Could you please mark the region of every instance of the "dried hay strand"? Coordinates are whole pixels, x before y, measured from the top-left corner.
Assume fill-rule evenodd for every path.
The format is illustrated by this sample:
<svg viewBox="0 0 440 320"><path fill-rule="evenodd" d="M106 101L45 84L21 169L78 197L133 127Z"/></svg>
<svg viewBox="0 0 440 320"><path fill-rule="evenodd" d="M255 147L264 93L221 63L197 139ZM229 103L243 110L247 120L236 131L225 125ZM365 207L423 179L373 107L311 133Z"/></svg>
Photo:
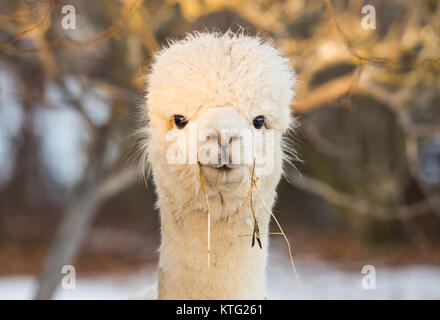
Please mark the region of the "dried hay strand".
<svg viewBox="0 0 440 320"><path fill-rule="evenodd" d="M256 194L258 198L261 202L265 208L270 214L273 218L277 225L280 231L281 232L268 233L271 234L275 234L282 235L288 247L289 255L290 260L292 269L298 283L301 288L303 286L302 285L296 270L293 259L293 256L290 243L278 220L270 208L269 209L265 202L261 197L258 192Z"/></svg>
<svg viewBox="0 0 440 320"><path fill-rule="evenodd" d="M204 196L206 206L207 210L207 221L208 219L207 226L207 266L209 269L210 265L210 236L211 212L208 197L206 185L206 182L203 170L199 160L197 160L197 162L199 170L199 175Z"/></svg>
<svg viewBox="0 0 440 320"><path fill-rule="evenodd" d="M255 176L255 158L254 160L252 170L250 187L246 198L237 213L235 223L237 222L238 217L243 210L248 200L250 199L250 204L252 213L254 220L254 228L252 234L240 235L238 237L252 236L252 241L251 246L253 247L256 240L261 250L262 249L261 236L253 205L253 191L256 190L256 184L259 178ZM289 257L292 269L300 288L302 285L294 264L292 251L289 239L287 237L278 220L272 211L261 197L258 192L255 193L258 199L269 213L276 223L280 231L281 232L274 232L264 233L264 235L282 235L288 247ZM210 267L210 245L211 213L207 191L206 183L206 179L200 162L197 159L197 163L199 171L199 176L205 201L207 212L207 266Z"/></svg>
<svg viewBox="0 0 440 320"><path fill-rule="evenodd" d="M242 205L238 211L236 215L234 225L236 224L239 216L242 211L247 203L247 202L250 198L250 206L254 221L254 228L252 236L252 241L251 245L253 248L256 239L259 246L261 250L262 249L261 238L259 230L259 226L256 217L253 205L253 201L252 194L257 182L259 179L259 177L255 177L255 157L254 159L252 168L250 188L246 197Z"/></svg>
<svg viewBox="0 0 440 320"><path fill-rule="evenodd" d="M252 248L255 243L256 238L258 243L261 249L262 248L261 241L261 236L256 218L255 213L253 206L253 194L254 188L256 191L256 184L260 177L255 177L255 158L254 158L251 177L251 183L250 188L248 194L239 210L235 219L236 224L238 217L242 211L246 204L249 199L250 199L251 210L253 215L254 221L254 229L252 234L242 235L237 236L239 237L252 236ZM281 232L274 232L264 233L264 235L282 235L288 247L289 257L293 272L300 286L301 286L301 282L297 273L296 268L294 264L292 251L290 243L278 220L271 210L268 207L265 202L260 196L258 192L255 193L265 208L265 210L269 211L271 215L275 221L280 231Z"/></svg>

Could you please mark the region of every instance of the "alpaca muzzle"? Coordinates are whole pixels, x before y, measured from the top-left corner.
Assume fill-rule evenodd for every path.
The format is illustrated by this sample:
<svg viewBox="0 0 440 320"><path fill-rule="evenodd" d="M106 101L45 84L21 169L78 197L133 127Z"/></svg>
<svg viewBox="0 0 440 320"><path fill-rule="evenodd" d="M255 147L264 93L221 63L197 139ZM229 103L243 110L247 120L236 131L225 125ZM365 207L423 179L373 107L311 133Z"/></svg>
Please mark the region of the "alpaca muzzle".
<svg viewBox="0 0 440 320"><path fill-rule="evenodd" d="M216 108L208 110L201 115L198 120L198 125L200 130L198 136L198 153L201 164L226 171L229 169L233 169L243 164L241 155L243 147L242 141L243 139L242 131L248 129L245 119L232 108Z"/></svg>

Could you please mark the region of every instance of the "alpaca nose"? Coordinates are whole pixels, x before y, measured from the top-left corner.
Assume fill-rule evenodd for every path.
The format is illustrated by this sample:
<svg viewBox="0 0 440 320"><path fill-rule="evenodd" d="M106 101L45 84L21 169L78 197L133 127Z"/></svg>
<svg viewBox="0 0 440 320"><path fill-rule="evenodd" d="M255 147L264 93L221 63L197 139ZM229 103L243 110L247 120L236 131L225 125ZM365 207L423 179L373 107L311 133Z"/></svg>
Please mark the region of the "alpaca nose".
<svg viewBox="0 0 440 320"><path fill-rule="evenodd" d="M229 107L220 107L218 108L208 109L199 115L199 127L200 129L198 138L199 140L201 153L199 154L201 163L208 162L217 167L220 163L230 165L235 164L239 164L241 156L241 149L242 141L245 137L242 138L243 132L248 126L246 119L235 110Z"/></svg>
<svg viewBox="0 0 440 320"><path fill-rule="evenodd" d="M217 146L216 151L212 151L217 155L211 159L215 164L222 165L230 165L236 161L234 157L238 157L235 153L239 152L239 145L241 142L241 136L239 131L235 129L215 129L211 128L205 136L204 142Z"/></svg>
<svg viewBox="0 0 440 320"><path fill-rule="evenodd" d="M218 145L222 148L226 148L232 144L234 142L238 141L241 137L238 131L239 130L225 130L213 129L206 137L207 142L208 141L217 141ZM230 131L235 131L233 132Z"/></svg>

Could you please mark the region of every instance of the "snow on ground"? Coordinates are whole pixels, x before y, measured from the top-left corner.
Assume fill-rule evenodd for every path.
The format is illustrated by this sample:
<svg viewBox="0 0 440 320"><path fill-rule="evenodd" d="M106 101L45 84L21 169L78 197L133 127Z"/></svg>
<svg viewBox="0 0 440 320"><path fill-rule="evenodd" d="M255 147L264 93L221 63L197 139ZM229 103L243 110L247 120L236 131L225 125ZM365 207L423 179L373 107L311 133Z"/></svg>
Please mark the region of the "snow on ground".
<svg viewBox="0 0 440 320"><path fill-rule="evenodd" d="M361 272L347 271L325 263L311 260L302 260L295 263L303 286L299 286L285 258L280 255L271 255L268 271L268 285L269 299L440 299L440 268L431 266L410 266L395 268L376 266L376 290L363 290L361 283L364 276ZM146 270L131 274L98 276L100 277L84 277L76 279L76 289L72 290L59 289L55 295L55 299L129 299L136 295L146 287L153 284L157 275L157 271ZM0 299L30 299L35 289L35 280L31 277L0 277Z"/></svg>
<svg viewBox="0 0 440 320"><path fill-rule="evenodd" d="M286 265L269 265L268 285L269 297L273 299L440 299L440 268L432 266L410 266L395 268L380 266L375 266L376 284L376 290L365 290L362 286L362 281L366 274L362 274L360 269L358 272L345 270L319 262L310 263L310 261L305 263L300 261L296 265L301 282L301 287L296 280L291 269L286 269Z"/></svg>

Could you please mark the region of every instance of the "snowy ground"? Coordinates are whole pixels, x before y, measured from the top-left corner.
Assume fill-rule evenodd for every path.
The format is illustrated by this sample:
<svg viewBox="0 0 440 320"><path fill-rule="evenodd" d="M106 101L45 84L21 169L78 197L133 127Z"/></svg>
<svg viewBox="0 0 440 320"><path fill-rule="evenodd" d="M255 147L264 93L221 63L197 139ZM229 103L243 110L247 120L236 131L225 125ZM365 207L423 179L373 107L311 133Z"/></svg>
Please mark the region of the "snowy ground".
<svg viewBox="0 0 440 320"><path fill-rule="evenodd" d="M301 260L296 263L302 284L300 289L285 258L279 255L272 255L270 261L268 272L268 283L269 299L440 299L440 268L430 266L409 266L398 268L376 266L376 290L363 290L361 283L364 276L361 272L347 271L325 263L311 260ZM126 299L134 296L147 286L153 284L156 278L156 272L151 270L145 270L134 274L116 275L110 275L99 277L77 278L75 290L58 290L55 299ZM34 279L30 277L0 277L0 299L30 299L34 290Z"/></svg>

